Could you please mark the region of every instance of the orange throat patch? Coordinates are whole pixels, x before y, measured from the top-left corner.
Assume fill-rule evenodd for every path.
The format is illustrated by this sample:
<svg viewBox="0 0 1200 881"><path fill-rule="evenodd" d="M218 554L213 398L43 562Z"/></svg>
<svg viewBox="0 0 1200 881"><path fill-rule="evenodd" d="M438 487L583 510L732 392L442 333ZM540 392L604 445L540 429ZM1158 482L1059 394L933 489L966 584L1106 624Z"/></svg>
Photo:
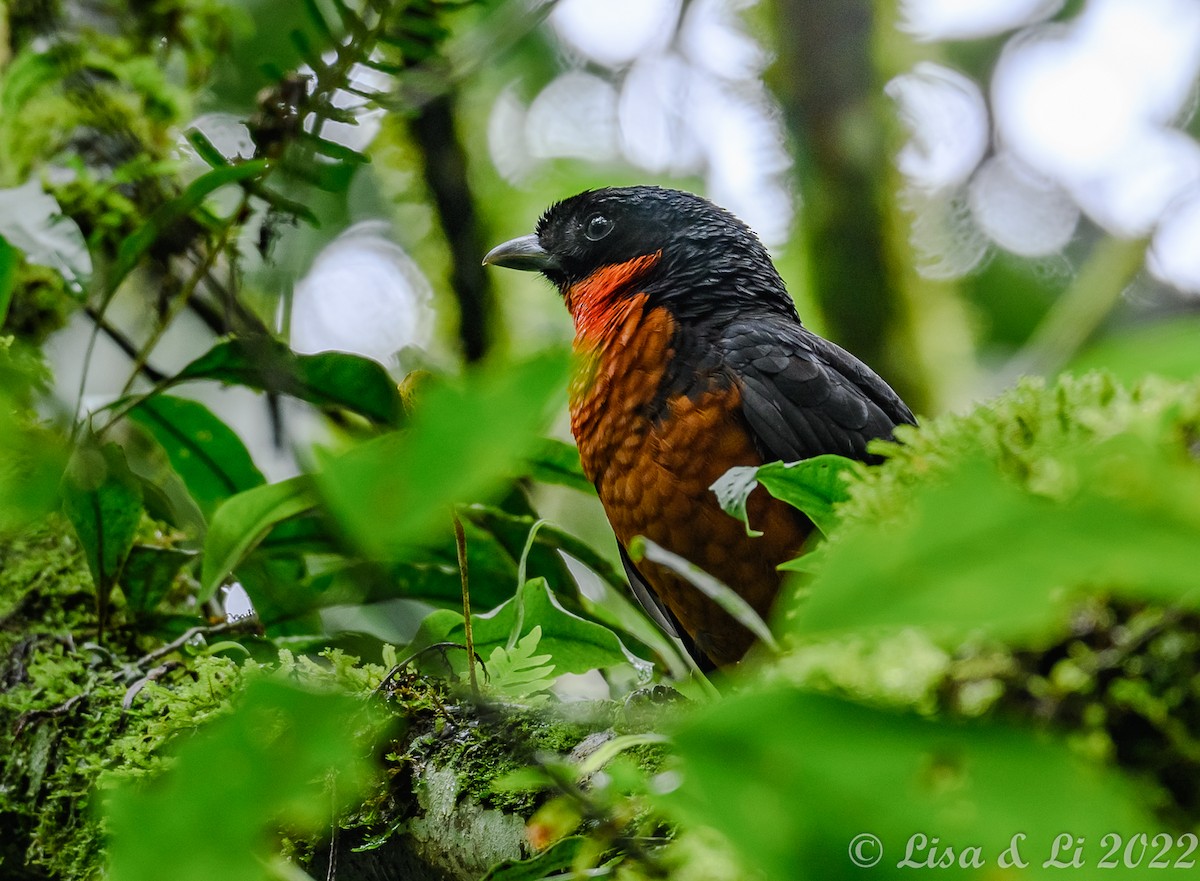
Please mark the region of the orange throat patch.
<svg viewBox="0 0 1200 881"><path fill-rule="evenodd" d="M564 295L565 302L574 322L576 334L576 347L582 349L593 349L607 341L628 318L636 302L643 298L624 296L630 287L662 258L659 251L620 263L602 267L567 289Z"/></svg>

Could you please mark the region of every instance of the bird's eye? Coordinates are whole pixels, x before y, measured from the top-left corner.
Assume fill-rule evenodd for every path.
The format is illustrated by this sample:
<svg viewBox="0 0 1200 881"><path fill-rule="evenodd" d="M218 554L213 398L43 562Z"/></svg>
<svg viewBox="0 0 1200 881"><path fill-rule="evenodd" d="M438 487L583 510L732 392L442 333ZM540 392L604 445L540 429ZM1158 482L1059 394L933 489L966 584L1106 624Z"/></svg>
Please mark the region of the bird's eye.
<svg viewBox="0 0 1200 881"><path fill-rule="evenodd" d="M598 214L592 216L588 221L585 230L585 234L588 239L592 241L597 241L603 238L610 233L614 226L613 222L603 215Z"/></svg>

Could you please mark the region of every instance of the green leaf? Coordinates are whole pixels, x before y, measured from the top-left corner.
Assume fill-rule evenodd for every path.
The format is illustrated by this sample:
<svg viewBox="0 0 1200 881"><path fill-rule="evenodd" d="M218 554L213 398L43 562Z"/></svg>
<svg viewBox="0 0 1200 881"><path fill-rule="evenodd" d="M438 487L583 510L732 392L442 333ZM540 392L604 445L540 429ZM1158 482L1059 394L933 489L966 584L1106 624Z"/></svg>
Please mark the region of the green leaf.
<svg viewBox="0 0 1200 881"><path fill-rule="evenodd" d="M801 510L826 536L837 525L835 506L848 498L846 478L862 467L861 463L841 456L827 454L791 463L775 462L756 467L741 466L730 469L710 487L725 511L745 523L748 535L757 536L762 534L753 528L746 508L752 492L760 483L773 496Z"/></svg>
<svg viewBox="0 0 1200 881"><path fill-rule="evenodd" d="M541 638L541 626L536 626L510 649L503 646L495 646L487 660L488 684L492 690L505 695L518 698L549 690L553 686L555 666L551 661L551 654L536 654Z"/></svg>
<svg viewBox="0 0 1200 881"><path fill-rule="evenodd" d="M564 353L553 352L516 364L473 373L460 384L442 384L423 393L406 431L383 436L328 461L314 476L327 508L344 529L373 559L400 560L411 555L413 546L428 541L436 532L449 530L451 505L479 500L495 492L513 472L520 458L533 448L561 393L568 363Z"/></svg>
<svg viewBox="0 0 1200 881"><path fill-rule="evenodd" d="M830 542L806 598L799 604L794 622L797 633L812 634L921 626L951 641L982 632L1010 642L1035 643L1051 639L1066 628L1068 612L1083 589L1197 607L1196 572L1200 570L1200 467L1180 449L1164 449L1130 433L1064 450L1040 463L1045 495L1023 491L981 458L969 458L944 480L915 489L905 516L883 524L859 523Z"/></svg>
<svg viewBox="0 0 1200 881"><path fill-rule="evenodd" d="M138 481L129 468L121 448L111 443L102 447L84 446L77 450L63 484L64 510L75 531L85 555L96 587L101 629L106 621L109 597L120 575L133 543L142 516L142 498Z"/></svg>
<svg viewBox="0 0 1200 881"><path fill-rule="evenodd" d="M957 851L977 844L988 871L972 873L954 866L936 871L938 877L982 877L998 870L998 858L1016 836L1030 875L1060 878L1062 869L1041 869L1057 836L1065 830L1086 840L1092 868L1100 858L1101 837L1112 831L1154 830L1161 825L1137 806L1135 789L1117 775L1084 762L1065 746L1035 733L1000 727L929 722L914 716L886 712L778 685L757 692L728 697L685 722L675 739L683 784L669 799L690 821L721 830L749 873L757 877L860 881L865 878L908 878L914 871L899 867L911 836L921 834ZM865 832L879 838L883 858L870 869L855 865L847 849ZM869 845L859 852L867 858L878 854Z"/></svg>
<svg viewBox="0 0 1200 881"><path fill-rule="evenodd" d="M549 438L543 441L538 451L526 460L528 474L536 480L548 484L565 486L594 496L596 491L594 486L583 472L577 447L573 444Z"/></svg>
<svg viewBox="0 0 1200 881"><path fill-rule="evenodd" d="M3 326L9 310L15 286L16 271L20 261L20 253L8 243L6 239L0 236L0 327Z"/></svg>
<svg viewBox="0 0 1200 881"><path fill-rule="evenodd" d="M380 364L369 359L343 352L327 352L314 355L298 355L281 342L269 337L235 338L219 341L212 349L186 366L171 380L172 384L185 381L210 380L293 396L318 406L339 407L359 414L379 425L396 426L400 423L402 410L399 392L395 383Z"/></svg>
<svg viewBox="0 0 1200 881"><path fill-rule="evenodd" d="M199 207L210 194L222 187L261 176L268 166L266 160L250 160L237 164L214 168L189 184L182 194L158 208L137 231L122 242L108 285L110 291L114 290L158 239L173 228L176 223Z"/></svg>
<svg viewBox="0 0 1200 881"><path fill-rule="evenodd" d="M280 858L276 851L280 827L302 838L328 829L329 820L359 800L376 772L370 760L384 727L362 702L338 695L308 693L265 678L255 678L238 697L235 710L180 742L169 767L151 780L125 779L104 802L110 881L161 881L165 865L173 881L262 881L280 876L271 868Z"/></svg>
<svg viewBox="0 0 1200 881"><path fill-rule="evenodd" d="M198 599L204 601L211 597L228 574L236 568L254 548L278 524L312 510L316 503L311 491L311 481L304 475L254 488L233 496L221 504L214 513L206 536Z"/></svg>
<svg viewBox="0 0 1200 881"><path fill-rule="evenodd" d="M140 545L133 545L127 558L121 578L121 585L129 605L134 611L143 613L153 611L164 599L182 568L195 560L197 553L178 549Z"/></svg>
<svg viewBox="0 0 1200 881"><path fill-rule="evenodd" d="M542 633L536 647L550 655L557 673L581 673L626 662L628 658L620 641L611 630L567 612L552 595L543 579L531 579L523 589L521 597L524 624L520 636L525 637L537 626ZM496 648L506 646L518 614L518 603L514 597L486 614L472 615L474 647L481 657L488 658ZM466 643L462 614L446 609L430 614L422 625L413 645L418 647L439 642ZM465 660L453 659L456 669L465 669Z"/></svg>
<svg viewBox="0 0 1200 881"><path fill-rule="evenodd" d="M224 423L198 402L165 395L159 395L143 400L126 415L146 429L165 451L173 469L181 478L206 519L210 517L218 504L234 494L263 484L266 480L254 464L248 451L238 436Z"/></svg>

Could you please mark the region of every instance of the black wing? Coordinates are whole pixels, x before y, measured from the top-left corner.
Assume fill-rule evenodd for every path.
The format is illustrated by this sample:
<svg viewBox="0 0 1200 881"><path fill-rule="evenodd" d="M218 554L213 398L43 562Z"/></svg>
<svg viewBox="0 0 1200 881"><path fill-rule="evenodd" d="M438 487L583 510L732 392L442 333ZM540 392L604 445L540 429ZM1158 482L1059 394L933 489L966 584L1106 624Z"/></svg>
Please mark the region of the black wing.
<svg viewBox="0 0 1200 881"><path fill-rule="evenodd" d="M726 368L741 388L743 413L767 460L795 461L829 452L866 461L876 460L866 452L867 443L873 438L890 438L896 425L914 423L913 415L896 393L873 371L848 352L814 334L787 317L773 315L733 322L725 328L715 342Z"/></svg>

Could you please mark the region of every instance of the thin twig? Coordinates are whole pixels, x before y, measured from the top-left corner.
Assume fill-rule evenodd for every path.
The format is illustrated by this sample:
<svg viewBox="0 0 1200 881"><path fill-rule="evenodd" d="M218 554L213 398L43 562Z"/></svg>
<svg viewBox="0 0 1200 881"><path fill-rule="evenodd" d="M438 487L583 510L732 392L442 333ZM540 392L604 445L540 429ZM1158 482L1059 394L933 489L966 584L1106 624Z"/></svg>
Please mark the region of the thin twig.
<svg viewBox="0 0 1200 881"><path fill-rule="evenodd" d="M176 651L198 636L210 636L243 630L249 630L257 626L251 618L234 621L227 621L216 625L206 626L197 626L190 628L175 639L141 657L136 661L135 666L143 668Z"/></svg>
<svg viewBox="0 0 1200 881"><path fill-rule="evenodd" d="M457 512L453 512L453 520L462 590L462 599L469 679L470 684L473 695L478 697L479 691L476 671L468 577L468 570L465 533Z"/></svg>

